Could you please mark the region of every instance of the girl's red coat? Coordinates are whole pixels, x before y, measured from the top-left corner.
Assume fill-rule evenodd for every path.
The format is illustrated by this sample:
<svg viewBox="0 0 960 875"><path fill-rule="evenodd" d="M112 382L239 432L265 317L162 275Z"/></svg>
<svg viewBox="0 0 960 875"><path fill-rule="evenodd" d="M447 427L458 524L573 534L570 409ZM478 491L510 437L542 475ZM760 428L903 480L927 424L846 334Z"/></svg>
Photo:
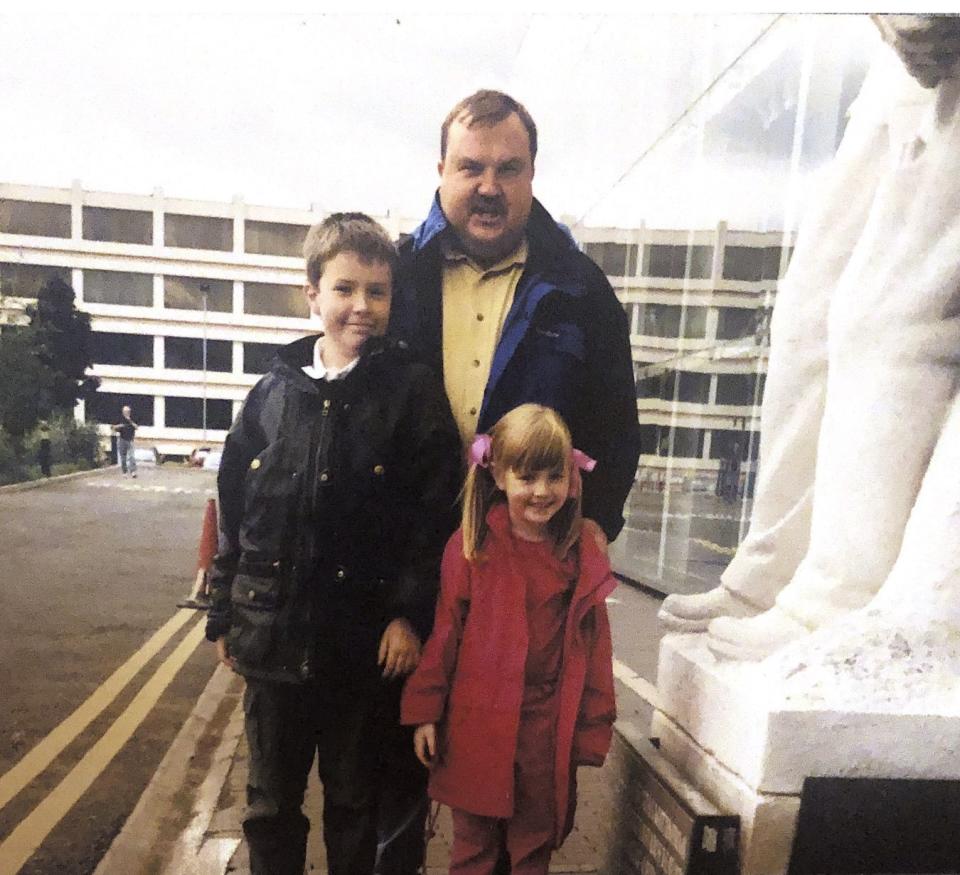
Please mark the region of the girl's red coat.
<svg viewBox="0 0 960 875"><path fill-rule="evenodd" d="M560 564L521 568L505 504L497 504L488 513L489 532L483 546L484 559L469 563L463 556L462 532L456 532L448 542L443 559L441 587L434 629L417 668L404 689L400 716L404 724L440 723L440 751L430 775L430 795L437 800L474 814L505 818L513 815L516 742L523 696L528 637L525 604L526 580L535 575L558 575ZM606 557L589 534L579 542L579 571L565 625L563 666L557 690L559 712L554 760L556 796L556 841L558 845L570 828L572 770L579 765L602 765L610 745L616 715L612 669L612 646L605 599L616 586Z"/></svg>

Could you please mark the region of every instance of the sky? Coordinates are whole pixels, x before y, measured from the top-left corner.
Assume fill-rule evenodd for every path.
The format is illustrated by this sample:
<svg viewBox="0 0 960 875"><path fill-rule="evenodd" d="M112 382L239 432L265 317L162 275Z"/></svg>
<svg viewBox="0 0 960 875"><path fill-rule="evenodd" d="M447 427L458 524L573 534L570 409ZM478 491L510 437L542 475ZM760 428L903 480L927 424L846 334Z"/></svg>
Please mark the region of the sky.
<svg viewBox="0 0 960 875"><path fill-rule="evenodd" d="M553 214L575 224L629 227L709 227L721 218L738 227L766 230L792 222L809 187L804 182L830 159L842 128L842 115L880 42L866 15L494 13L479 15L409 13L334 14L282 12L148 13L0 13L0 181L69 187L78 178L85 189L145 193L161 187L168 196L230 201L238 194L250 203L421 217L436 187L440 122L456 101L482 86L503 89L525 103L540 128L535 193Z"/></svg>

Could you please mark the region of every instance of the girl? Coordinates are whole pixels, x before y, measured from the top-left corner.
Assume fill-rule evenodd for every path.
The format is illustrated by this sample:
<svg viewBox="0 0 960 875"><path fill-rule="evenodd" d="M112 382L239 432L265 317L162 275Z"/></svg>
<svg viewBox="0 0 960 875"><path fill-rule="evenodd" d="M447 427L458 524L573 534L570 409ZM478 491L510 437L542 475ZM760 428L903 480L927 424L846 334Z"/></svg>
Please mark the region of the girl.
<svg viewBox="0 0 960 875"><path fill-rule="evenodd" d="M527 403L506 414L487 435L478 435L473 443L465 488L462 525L446 546L434 630L402 696L402 723L417 725L413 742L418 757L430 770L430 796L452 807L454 832L450 869L451 873L492 873L502 850L509 856L512 873L547 874L551 854L571 830L574 813L577 765L601 766L609 748L615 712L611 639L604 599L616 586L606 558L592 535L581 536L580 469L591 470L595 463L572 447L569 431L555 410Z"/></svg>

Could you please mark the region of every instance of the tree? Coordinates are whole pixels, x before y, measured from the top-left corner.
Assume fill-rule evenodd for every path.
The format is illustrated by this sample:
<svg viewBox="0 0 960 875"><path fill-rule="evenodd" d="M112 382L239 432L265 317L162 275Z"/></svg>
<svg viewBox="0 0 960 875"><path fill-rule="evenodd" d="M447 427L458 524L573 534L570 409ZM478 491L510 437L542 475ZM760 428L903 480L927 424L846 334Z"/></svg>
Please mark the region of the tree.
<svg viewBox="0 0 960 875"><path fill-rule="evenodd" d="M72 411L78 398L86 398L93 394L99 384L99 378L86 376L86 370L92 366L92 333L89 315L78 310L75 305L75 295L71 286L56 276L44 285L38 293L37 304L27 309L39 360L51 371L52 377L45 397L40 402L41 415L48 415L54 411Z"/></svg>
<svg viewBox="0 0 960 875"><path fill-rule="evenodd" d="M38 353L35 330L28 326L6 326L0 334L0 427L10 435L15 447L20 448L24 434L31 429L45 412L55 379L55 373L42 362Z"/></svg>

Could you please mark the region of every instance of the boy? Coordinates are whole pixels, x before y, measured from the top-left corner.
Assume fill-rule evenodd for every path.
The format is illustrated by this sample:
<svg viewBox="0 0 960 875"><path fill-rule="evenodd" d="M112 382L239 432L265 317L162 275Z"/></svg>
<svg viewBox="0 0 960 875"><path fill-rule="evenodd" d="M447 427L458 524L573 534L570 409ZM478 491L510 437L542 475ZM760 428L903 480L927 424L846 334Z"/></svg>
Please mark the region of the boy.
<svg viewBox="0 0 960 875"><path fill-rule="evenodd" d="M422 861L425 785L408 730L399 726L399 695L403 677L414 668L432 620L441 553L456 522L456 499L460 483L459 438L441 385L426 368L413 362L403 345L386 339L397 251L381 227L362 213L336 213L310 229L305 244L308 306L323 321L323 335L304 338L281 349L270 370L250 392L227 438L219 472L220 540L212 574L207 638L216 642L219 658L246 677L244 704L250 764L244 825L253 873L303 873L309 822L300 811L308 773L315 751L324 792L324 833L330 873L415 873Z"/></svg>

